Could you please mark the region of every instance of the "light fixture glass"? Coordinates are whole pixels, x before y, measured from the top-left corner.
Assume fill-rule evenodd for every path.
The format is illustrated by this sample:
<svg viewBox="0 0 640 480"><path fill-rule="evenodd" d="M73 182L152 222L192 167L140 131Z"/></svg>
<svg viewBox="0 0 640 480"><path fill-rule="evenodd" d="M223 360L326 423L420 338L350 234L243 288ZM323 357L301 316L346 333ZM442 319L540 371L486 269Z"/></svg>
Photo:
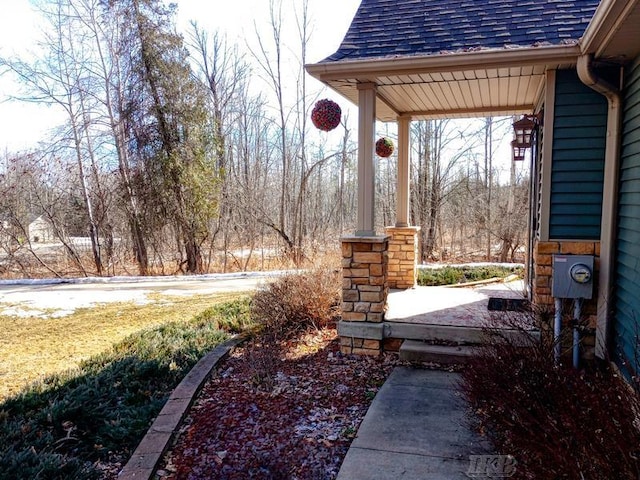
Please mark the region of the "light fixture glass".
<svg viewBox="0 0 640 480"><path fill-rule="evenodd" d="M513 123L515 138L514 142L516 143L518 147L527 148L531 147L532 145L533 132L535 128L536 123L533 116L524 116L519 120Z"/></svg>
<svg viewBox="0 0 640 480"><path fill-rule="evenodd" d="M521 147L523 146L518 145L516 140L512 140L511 144L513 152L513 160L516 161L523 161L525 157L526 147Z"/></svg>

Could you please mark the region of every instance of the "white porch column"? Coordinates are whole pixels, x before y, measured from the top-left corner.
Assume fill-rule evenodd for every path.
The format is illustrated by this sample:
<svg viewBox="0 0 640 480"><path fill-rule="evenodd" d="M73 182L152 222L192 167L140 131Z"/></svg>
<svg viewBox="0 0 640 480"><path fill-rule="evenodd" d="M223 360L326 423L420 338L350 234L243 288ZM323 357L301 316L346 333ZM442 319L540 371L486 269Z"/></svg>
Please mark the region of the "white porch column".
<svg viewBox="0 0 640 480"><path fill-rule="evenodd" d="M359 95L358 174L357 230L356 236L375 236L374 222L375 193L375 166L374 162L375 146L375 107L377 87L375 83L364 83L358 85Z"/></svg>
<svg viewBox="0 0 640 480"><path fill-rule="evenodd" d="M398 128L397 185L396 227L408 227L410 224L409 220L410 204L410 162L409 158L410 140L410 127L411 117L407 115L402 115L397 118Z"/></svg>

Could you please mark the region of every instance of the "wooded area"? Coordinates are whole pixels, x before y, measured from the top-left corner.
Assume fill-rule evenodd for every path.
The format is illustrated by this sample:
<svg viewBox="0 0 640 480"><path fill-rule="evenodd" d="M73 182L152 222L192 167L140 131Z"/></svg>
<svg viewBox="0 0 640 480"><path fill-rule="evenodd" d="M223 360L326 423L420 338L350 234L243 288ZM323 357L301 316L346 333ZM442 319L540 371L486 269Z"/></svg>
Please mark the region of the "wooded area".
<svg viewBox="0 0 640 480"><path fill-rule="evenodd" d="M65 113L66 123L53 133L49 141L22 152L5 152L0 161L0 276L151 274L222 272L301 265L317 256L330 255L339 247L339 235L354 232L357 183L357 132L346 114L339 128L329 134L316 131L308 120L312 106L324 93L309 86L304 69L311 29L307 0L289 6L270 0L269 36L255 28L255 42L235 45L216 32L207 32L194 23L184 36L176 31L174 9L157 0L46 0L39 4L49 26L36 58L0 58L1 73L16 76L24 87L24 100L49 105ZM511 118L464 121L433 120L412 122L411 213L413 224L421 226L421 261L474 258L510 260L522 254L528 217L528 177L512 168L510 179L501 181L493 160L498 139L510 133ZM381 227L395 223L396 162L394 157L377 161L376 198L377 224ZM295 32L297 44L283 44L285 28ZM393 137L395 126L379 125L385 135Z"/></svg>

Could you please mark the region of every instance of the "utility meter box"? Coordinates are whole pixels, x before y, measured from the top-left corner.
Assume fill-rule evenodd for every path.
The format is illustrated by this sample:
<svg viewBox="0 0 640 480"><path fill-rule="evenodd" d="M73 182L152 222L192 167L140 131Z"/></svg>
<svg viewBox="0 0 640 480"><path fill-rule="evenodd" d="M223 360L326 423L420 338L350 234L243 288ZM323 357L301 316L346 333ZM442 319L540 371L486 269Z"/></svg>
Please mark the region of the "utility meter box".
<svg viewBox="0 0 640 480"><path fill-rule="evenodd" d="M587 255L561 255L555 254L553 258L552 293L553 297L558 298L574 298L591 299L593 294L594 274L594 257Z"/></svg>

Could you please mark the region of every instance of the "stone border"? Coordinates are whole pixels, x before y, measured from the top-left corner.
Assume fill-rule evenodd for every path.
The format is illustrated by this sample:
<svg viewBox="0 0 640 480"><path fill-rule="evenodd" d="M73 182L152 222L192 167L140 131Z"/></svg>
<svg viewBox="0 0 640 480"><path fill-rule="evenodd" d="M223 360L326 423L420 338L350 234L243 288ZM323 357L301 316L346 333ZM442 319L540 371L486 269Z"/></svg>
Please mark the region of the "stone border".
<svg viewBox="0 0 640 480"><path fill-rule="evenodd" d="M194 366L173 391L166 403L127 463L117 476L118 480L147 480L152 479L162 458L166 452L183 419L205 382L219 362L225 358L238 345L244 341L244 337L235 337L215 347Z"/></svg>

